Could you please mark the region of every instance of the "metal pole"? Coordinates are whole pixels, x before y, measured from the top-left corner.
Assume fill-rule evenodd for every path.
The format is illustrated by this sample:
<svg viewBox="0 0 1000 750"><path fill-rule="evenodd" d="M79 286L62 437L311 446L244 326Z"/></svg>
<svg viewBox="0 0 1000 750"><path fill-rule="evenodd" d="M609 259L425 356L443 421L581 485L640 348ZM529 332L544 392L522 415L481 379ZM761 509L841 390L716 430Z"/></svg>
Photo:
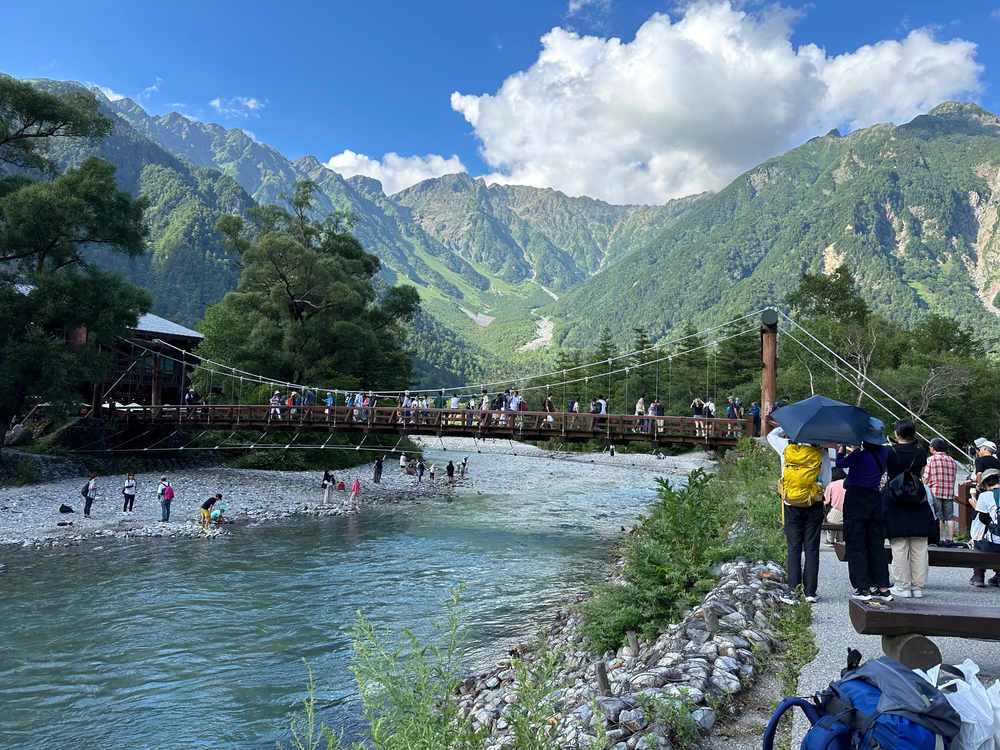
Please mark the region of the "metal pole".
<svg viewBox="0 0 1000 750"><path fill-rule="evenodd" d="M762 423L761 434L766 437L769 431L767 417L771 412L776 401L778 312L774 309L767 309L762 313L760 333L761 339L762 374L761 411Z"/></svg>

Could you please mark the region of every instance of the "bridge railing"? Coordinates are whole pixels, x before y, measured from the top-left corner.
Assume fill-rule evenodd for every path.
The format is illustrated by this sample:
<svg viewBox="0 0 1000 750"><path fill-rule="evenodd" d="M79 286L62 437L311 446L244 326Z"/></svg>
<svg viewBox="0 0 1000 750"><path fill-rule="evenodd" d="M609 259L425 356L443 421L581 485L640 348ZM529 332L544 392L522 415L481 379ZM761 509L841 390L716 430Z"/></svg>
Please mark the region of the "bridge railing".
<svg viewBox="0 0 1000 750"><path fill-rule="evenodd" d="M605 439L619 441L651 441L705 443L733 442L753 434L752 420L720 418L715 419L672 416L607 415L485 410L403 408L398 406L354 407L243 405L201 405L184 406L146 406L120 407L114 410L115 417L125 422L148 423L202 428L237 429L279 428L312 431L369 431L402 434L456 435L544 440L548 438Z"/></svg>

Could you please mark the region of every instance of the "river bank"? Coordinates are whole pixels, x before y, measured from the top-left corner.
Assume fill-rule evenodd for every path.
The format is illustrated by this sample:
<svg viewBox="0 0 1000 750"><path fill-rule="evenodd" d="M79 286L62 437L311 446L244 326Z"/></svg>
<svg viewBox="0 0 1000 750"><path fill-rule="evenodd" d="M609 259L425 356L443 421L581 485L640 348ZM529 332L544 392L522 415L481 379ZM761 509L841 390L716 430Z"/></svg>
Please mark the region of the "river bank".
<svg viewBox="0 0 1000 750"><path fill-rule="evenodd" d="M90 519L83 519L82 479L76 477L25 486L0 488L0 544L26 547L73 546L88 538L214 538L244 527L298 515L340 515L349 513L349 491L332 491L330 505L324 505L319 472L288 472L207 467L167 473L175 492L169 523L160 522L160 507L155 495L161 473L137 474L138 490L133 514L122 513L122 476L99 477L100 488ZM362 508L454 498L484 493L518 493L529 482L570 484L581 489L610 483L631 484L630 473L639 470L665 476L685 476L695 468L711 466L707 453L658 460L648 455L554 453L523 444L450 438L421 440L428 468L437 463L437 478L432 483L427 475L422 483L398 470L398 454L386 453L381 484L371 482L371 464L337 472L337 479L349 487L356 476L362 483ZM200 529L200 505L215 493L222 493L226 514L235 524ZM445 487L445 465L449 459L457 464L468 455L470 472L451 489ZM59 513L61 503L73 506L75 514Z"/></svg>

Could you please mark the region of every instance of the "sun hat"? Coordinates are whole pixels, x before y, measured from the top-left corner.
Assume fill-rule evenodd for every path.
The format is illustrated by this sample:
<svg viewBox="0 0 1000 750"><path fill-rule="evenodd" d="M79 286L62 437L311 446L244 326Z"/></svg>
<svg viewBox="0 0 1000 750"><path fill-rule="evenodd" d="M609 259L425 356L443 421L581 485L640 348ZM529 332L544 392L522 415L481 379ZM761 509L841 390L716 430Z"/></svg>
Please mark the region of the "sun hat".
<svg viewBox="0 0 1000 750"><path fill-rule="evenodd" d="M223 511L227 510L227 506L225 505L221 505L219 509L219 510Z"/></svg>
<svg viewBox="0 0 1000 750"><path fill-rule="evenodd" d="M887 441L884 435L884 423L875 417L870 417L867 429L862 437L862 441L876 445L885 445Z"/></svg>
<svg viewBox="0 0 1000 750"><path fill-rule="evenodd" d="M980 481L984 483L990 478L995 477L1000 477L1000 470L991 468L984 471L981 475Z"/></svg>

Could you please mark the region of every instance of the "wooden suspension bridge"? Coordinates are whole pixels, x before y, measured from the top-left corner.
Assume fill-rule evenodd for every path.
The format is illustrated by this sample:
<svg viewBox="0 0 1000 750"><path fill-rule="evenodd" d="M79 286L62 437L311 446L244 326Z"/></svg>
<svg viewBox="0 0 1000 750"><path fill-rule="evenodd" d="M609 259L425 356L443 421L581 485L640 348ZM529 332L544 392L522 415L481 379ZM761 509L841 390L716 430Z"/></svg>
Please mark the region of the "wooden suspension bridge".
<svg viewBox="0 0 1000 750"><path fill-rule="evenodd" d="M733 445L754 434L753 419L739 419L665 416L600 415L539 412L386 407L364 408L354 407L241 405L143 406L116 407L113 413L118 422L136 426L173 426L179 430L240 430L410 436L461 437L488 440L544 441L555 438L564 443L598 440L607 444L650 443L655 450L660 444L679 443L702 445L710 448Z"/></svg>

